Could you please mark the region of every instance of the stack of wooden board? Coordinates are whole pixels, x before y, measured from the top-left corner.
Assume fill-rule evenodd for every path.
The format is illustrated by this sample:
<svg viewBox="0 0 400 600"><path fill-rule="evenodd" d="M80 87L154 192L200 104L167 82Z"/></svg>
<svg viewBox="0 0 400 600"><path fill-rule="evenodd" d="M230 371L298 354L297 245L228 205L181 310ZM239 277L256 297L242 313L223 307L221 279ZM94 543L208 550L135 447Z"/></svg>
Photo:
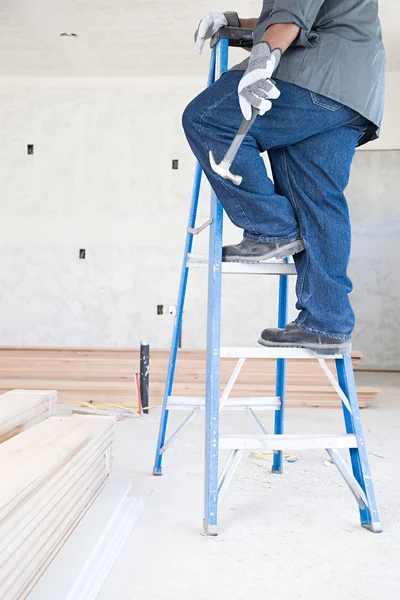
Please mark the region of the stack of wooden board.
<svg viewBox="0 0 400 600"><path fill-rule="evenodd" d="M139 352L135 350L68 349L10 348L0 348L0 391L21 387L41 389L54 388L58 390L59 400L72 403L91 402L96 404L109 403L131 406L136 405L137 401L133 373L139 370ZM317 360L289 360L287 368L287 404L294 406L341 406L337 396ZM180 350L178 359L173 394L179 396L204 396L206 374L205 369L205 352L200 350ZM274 394L275 360L253 359L247 361L232 392L232 397L264 396ZM162 400L169 355L168 351L152 350L150 357L150 405L159 404ZM374 400L379 390L375 388L358 387L361 407ZM221 387L227 382L235 364L233 359L224 359L221 363ZM356 369L361 361L361 352L352 352L353 364ZM334 373L335 366L333 360L327 362Z"/></svg>
<svg viewBox="0 0 400 600"><path fill-rule="evenodd" d="M0 395L0 444L28 428L50 417L57 399L57 392L53 390L47 391L19 390L14 390Z"/></svg>
<svg viewBox="0 0 400 600"><path fill-rule="evenodd" d="M27 596L109 479L111 464L111 447L114 435L114 419L107 417L75 417L51 417L0 445L0 554L0 598L7 600L22 600Z"/></svg>

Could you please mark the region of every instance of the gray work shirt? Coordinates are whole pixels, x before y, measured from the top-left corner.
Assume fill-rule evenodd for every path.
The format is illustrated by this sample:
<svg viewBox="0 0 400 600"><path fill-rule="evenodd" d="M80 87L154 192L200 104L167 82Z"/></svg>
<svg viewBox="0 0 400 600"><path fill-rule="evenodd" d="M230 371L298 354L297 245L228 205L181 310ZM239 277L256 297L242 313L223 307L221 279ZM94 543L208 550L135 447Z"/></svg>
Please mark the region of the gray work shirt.
<svg viewBox="0 0 400 600"><path fill-rule="evenodd" d="M289 82L328 97L355 110L371 122L371 127L360 143L375 139L378 135L383 113L385 85L385 56L378 13L378 0L264 0L262 12L254 28L254 43L260 42L266 30L270 25L280 23L296 23L301 29L299 36L295 42L283 55L274 78ZM248 59L234 68L245 69Z"/></svg>

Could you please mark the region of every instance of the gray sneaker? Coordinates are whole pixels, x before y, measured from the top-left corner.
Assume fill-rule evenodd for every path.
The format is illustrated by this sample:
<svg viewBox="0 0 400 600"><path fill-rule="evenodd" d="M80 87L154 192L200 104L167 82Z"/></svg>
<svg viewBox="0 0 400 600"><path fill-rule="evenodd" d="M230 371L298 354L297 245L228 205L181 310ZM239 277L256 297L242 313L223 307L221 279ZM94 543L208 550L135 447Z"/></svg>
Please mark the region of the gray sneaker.
<svg viewBox="0 0 400 600"><path fill-rule="evenodd" d="M313 351L317 354L325 355L346 354L351 351L351 340L334 339L320 336L308 333L302 330L294 323L290 323L283 329L266 329L262 332L258 341L261 345L269 347L284 347L305 348Z"/></svg>
<svg viewBox="0 0 400 600"><path fill-rule="evenodd" d="M295 254L304 250L304 245L301 239L277 242L263 243L246 239L244 239L237 245L224 246L222 250L222 260L225 262L233 262L256 263L272 259L282 259Z"/></svg>

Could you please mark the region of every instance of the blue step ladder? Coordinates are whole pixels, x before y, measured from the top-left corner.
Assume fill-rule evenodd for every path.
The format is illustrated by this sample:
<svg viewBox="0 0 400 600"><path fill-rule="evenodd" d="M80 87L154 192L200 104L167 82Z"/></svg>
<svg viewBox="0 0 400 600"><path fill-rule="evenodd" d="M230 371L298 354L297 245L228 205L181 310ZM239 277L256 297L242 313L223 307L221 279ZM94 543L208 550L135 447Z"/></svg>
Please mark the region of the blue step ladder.
<svg viewBox="0 0 400 600"><path fill-rule="evenodd" d="M210 220L196 228L196 219L202 175L201 167L197 164L189 216L177 306L153 474L157 476L162 474L162 462L164 454L182 431L201 410L205 408L205 467L204 530L207 535L214 536L218 534L217 517L219 503L242 458L249 452L257 450L273 451L272 473L283 473L283 450L298 451L309 449L325 449L350 489L358 504L362 526L376 533L382 531L377 508L362 425L350 354L330 356L317 355L310 350L295 348L220 348L221 301L221 281L223 273L279 275L278 328L287 325L288 277L296 274L295 266L287 260L251 264L222 262L223 207L212 191L211 196ZM342 401L346 434L330 435L288 435L284 433L286 360L292 359L317 360ZM206 397L202 398L173 396L172 392L189 271L191 268L208 269L207 349L206 354ZM246 360L255 358L276 359L276 395L272 397L230 399L229 395ZM220 414L222 410L244 410L254 423L258 431L252 436L242 434L219 437ZM212 83L228 69L229 39L220 38L212 49L208 85ZM224 390L220 396L220 358L234 358L238 361ZM209 255L192 254L194 236L209 227ZM168 417L171 410L189 411L188 415L167 440ZM267 434L255 411L275 410L274 435ZM229 456L223 469L219 473L219 450L230 450ZM324 360L335 358L337 381ZM340 449L349 449L351 470L343 458Z"/></svg>

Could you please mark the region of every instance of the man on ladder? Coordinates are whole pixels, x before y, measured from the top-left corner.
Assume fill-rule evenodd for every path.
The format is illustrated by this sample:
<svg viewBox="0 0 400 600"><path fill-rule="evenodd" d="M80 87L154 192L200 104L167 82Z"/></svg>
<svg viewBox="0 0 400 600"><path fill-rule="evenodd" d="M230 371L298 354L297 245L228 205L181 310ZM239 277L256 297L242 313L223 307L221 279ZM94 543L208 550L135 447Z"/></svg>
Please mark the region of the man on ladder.
<svg viewBox="0 0 400 600"><path fill-rule="evenodd" d="M249 58L228 72L191 102L183 114L183 124L190 146L232 222L244 230L244 239L237 245L223 247L223 261L252 263L294 255L298 275L296 287L298 318L283 329L265 329L258 341L265 346L306 348L324 354L349 353L354 316L348 296L352 288L347 272L350 250L351 232L347 203L344 195L355 148L377 137L383 113L385 59L378 13L378 0L269 0L264 3L259 19L242 19L234 12L208 14L201 21L195 35L196 47L200 54L204 43L224 26L254 28L254 45ZM250 121L254 107L259 113L235 160L235 170L244 177L238 186L216 174L210 165L209 152L220 162L234 137L243 116ZM267 151L275 183L269 179L260 153Z"/></svg>
<svg viewBox="0 0 400 600"><path fill-rule="evenodd" d="M357 501L362 526L376 533L382 532L363 431L350 353L350 339L355 320L347 297L352 287L346 273L350 249L350 225L344 193L355 147L377 136L382 112L384 82L384 57L376 0L265 0L260 19L239 19L236 13L212 13L203 18L195 35L198 52L202 50L205 40L213 36L208 88L189 105L182 118L188 139L198 159L191 201L174 326L153 473L161 476L163 455L200 410L205 409L204 532L208 535L218 535L218 505L243 456L250 450L273 450L272 473L283 473L282 452L325 449ZM263 331L260 341L265 348L220 347L222 273L279 275L278 328ZM341 400L346 434L285 434L286 359L317 360ZM204 398L173 396L174 377L189 269L208 267L207 310L206 386ZM231 393L245 360L256 358L276 359L276 395L259 398L230 398ZM220 412L224 410L244 410L258 429L257 435L219 434ZM195 227L203 169L214 190L210 202L210 218L203 225ZM231 220L245 231L241 244L222 248L223 218L222 204ZM288 275L298 274L297 291L299 315L295 324L287 324ZM253 45L249 60L227 72L229 45ZM204 257L192 253L193 237L209 226L209 253ZM221 395L220 358L239 360ZM169 410L190 410L183 422L167 437ZM257 410L274 410L274 433L270 435L256 415ZM275 185L268 178L260 152L268 151ZM219 450L230 451L222 471L219 467ZM337 380L324 360L335 358ZM349 449L350 468L341 455L342 450ZM295 265L269 258L284 259L295 256Z"/></svg>

